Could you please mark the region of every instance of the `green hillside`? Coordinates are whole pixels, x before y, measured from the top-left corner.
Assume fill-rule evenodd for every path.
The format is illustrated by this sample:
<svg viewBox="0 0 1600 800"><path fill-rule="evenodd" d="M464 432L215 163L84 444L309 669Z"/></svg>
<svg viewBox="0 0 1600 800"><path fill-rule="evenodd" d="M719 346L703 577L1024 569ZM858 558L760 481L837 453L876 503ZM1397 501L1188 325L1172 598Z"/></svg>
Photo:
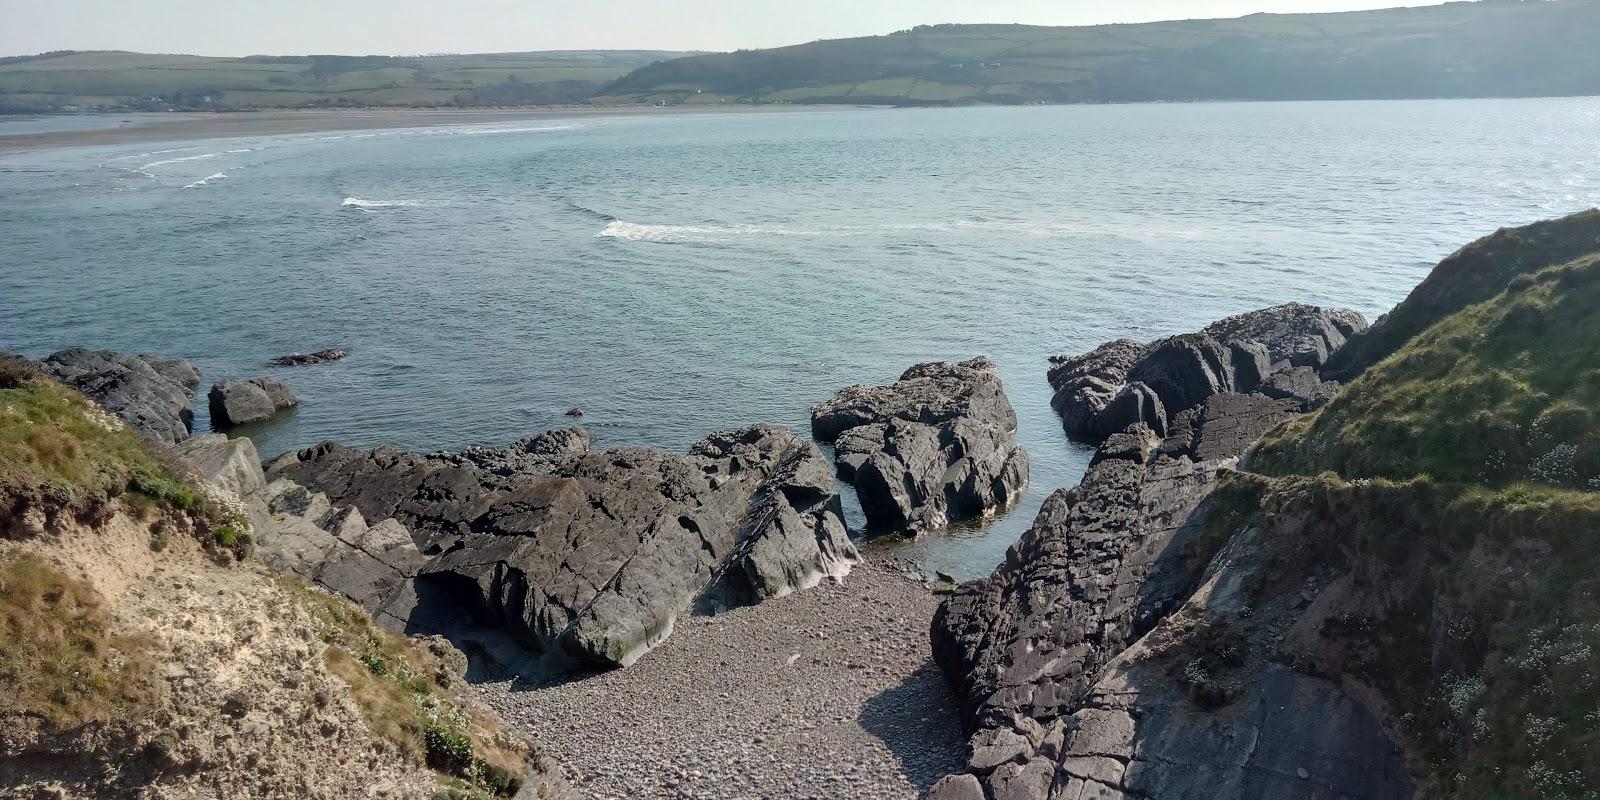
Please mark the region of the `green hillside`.
<svg viewBox="0 0 1600 800"><path fill-rule="evenodd" d="M233 109L393 106L502 106L585 102L597 89L634 69L681 53L646 51L582 51L413 57L361 56L259 56L228 58L101 51L59 53L0 59L0 113L81 109Z"/></svg>
<svg viewBox="0 0 1600 800"><path fill-rule="evenodd" d="M1592 45L1600 26L1598 0L1487 1L1426 7L1331 14L1253 15L1237 19L1073 27L974 25L926 26L885 36L826 41L776 49L699 56L648 65L608 86L596 102L605 104L767 102L932 105L976 103L1091 102L1518 96L1600 94L1600 49Z"/></svg>

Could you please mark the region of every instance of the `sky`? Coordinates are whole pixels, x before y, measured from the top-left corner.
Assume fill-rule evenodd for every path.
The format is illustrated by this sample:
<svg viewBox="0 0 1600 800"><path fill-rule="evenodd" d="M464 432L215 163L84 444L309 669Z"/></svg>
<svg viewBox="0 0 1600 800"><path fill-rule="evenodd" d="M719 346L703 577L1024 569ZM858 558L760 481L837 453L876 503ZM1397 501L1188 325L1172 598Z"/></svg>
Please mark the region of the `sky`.
<svg viewBox="0 0 1600 800"><path fill-rule="evenodd" d="M1337 11L1434 3L1402 0L947 0L594 0L119 0L0 0L0 55L19 55L66 49L109 49L209 55L288 54L417 54L584 49L725 50L770 47L822 39L886 33L920 24L975 22L1071 25L1237 16L1257 12Z"/></svg>

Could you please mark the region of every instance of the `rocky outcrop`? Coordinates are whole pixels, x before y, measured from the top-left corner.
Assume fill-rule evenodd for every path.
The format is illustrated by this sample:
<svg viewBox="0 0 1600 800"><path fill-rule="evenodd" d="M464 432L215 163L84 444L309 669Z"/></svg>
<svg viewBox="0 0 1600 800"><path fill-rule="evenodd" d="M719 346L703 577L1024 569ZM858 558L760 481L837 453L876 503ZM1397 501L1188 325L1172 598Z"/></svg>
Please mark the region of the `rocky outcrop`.
<svg viewBox="0 0 1600 800"><path fill-rule="evenodd" d="M388 450L358 451L327 444L273 462L269 473L325 493L331 503L352 505L368 518L396 517L415 534L430 560L418 572L418 584L471 610L478 622L506 631L531 650L563 653L586 663L627 666L670 634L675 618L704 595L726 603L753 602L840 576L859 558L842 523L832 486L817 477L827 466L819 450L785 429L760 426L706 438L683 457L641 447L592 453L582 431L554 431L502 449L474 448L459 454L418 455Z"/></svg>
<svg viewBox="0 0 1600 800"><path fill-rule="evenodd" d="M130 427L155 440L175 443L188 439L193 427L192 398L200 383L200 373L189 362L176 359L163 359L147 355L133 356L107 351L89 351L79 347L56 352L41 363L41 371L92 399L124 421Z"/></svg>
<svg viewBox="0 0 1600 800"><path fill-rule="evenodd" d="M1128 339L1119 339L1102 345L1089 353L1076 357L1060 356L1052 357L1047 377L1055 392L1051 405L1061 417L1068 435L1079 440L1100 439L1109 434L1100 433L1096 421L1125 383L1129 372L1145 350L1144 344Z"/></svg>
<svg viewBox="0 0 1600 800"><path fill-rule="evenodd" d="M272 366L283 367L304 366L322 364L340 360L346 357L347 353L341 349L328 349L306 354L298 353L274 358L269 362Z"/></svg>
<svg viewBox="0 0 1600 800"><path fill-rule="evenodd" d="M812 410L813 433L819 441L834 442L838 475L853 484L870 526L878 530L925 532L1011 504L1026 486L1028 475L1027 453L1015 443L1016 418L992 362L979 358L960 363L928 363L911 367L892 386L848 388Z"/></svg>
<svg viewBox="0 0 1600 800"><path fill-rule="evenodd" d="M1223 319L1196 333L1172 337L1144 346L1128 340L1116 340L1080 357L1053 357L1048 377L1055 393L1052 403L1070 437L1097 443L1137 422L1162 435L1176 415L1196 407L1215 394L1260 392L1274 398L1293 400L1302 411L1324 405L1337 391L1337 384L1326 381L1320 375L1329 358L1366 324L1358 312L1291 303Z"/></svg>
<svg viewBox="0 0 1600 800"><path fill-rule="evenodd" d="M292 390L282 382L272 379L259 378L248 380L228 380L215 384L207 395L213 427L228 428L268 420L285 410L295 407L299 403Z"/></svg>
<svg viewBox="0 0 1600 800"><path fill-rule="evenodd" d="M1529 275L1551 266L1563 264L1600 250L1600 209L1591 209L1553 220L1543 221L1520 227L1506 228L1466 246L1439 263L1402 303L1375 323L1371 329L1353 337L1350 345L1331 358L1326 371L1329 377L1346 381L1395 352L1414 336L1454 312L1502 293L1518 275Z"/></svg>
<svg viewBox="0 0 1600 800"><path fill-rule="evenodd" d="M1413 788L1402 757L1371 710L1336 683L1286 668L1272 641L1274 621L1238 604L1225 631L1205 621L1229 607L1212 599L1226 586L1257 579L1212 564L1231 518L1212 493L1253 441L1308 407L1303 394L1326 391L1314 373L1360 323L1351 313L1287 306L1221 321L1204 332L1163 340L1143 349L1125 373L1111 356L1128 350L1115 342L1103 353L1057 361L1057 396L1069 391L1064 418L1104 439L1081 484L1048 497L1037 518L991 577L958 587L937 612L931 631L934 656L959 697L969 724L968 770L941 781L929 794L934 800L1084 798L1232 798L1411 797ZM1119 380L1111 395L1083 378L1088 363L1111 365L1099 374ZM1283 706L1314 708L1314 713L1283 714Z"/></svg>

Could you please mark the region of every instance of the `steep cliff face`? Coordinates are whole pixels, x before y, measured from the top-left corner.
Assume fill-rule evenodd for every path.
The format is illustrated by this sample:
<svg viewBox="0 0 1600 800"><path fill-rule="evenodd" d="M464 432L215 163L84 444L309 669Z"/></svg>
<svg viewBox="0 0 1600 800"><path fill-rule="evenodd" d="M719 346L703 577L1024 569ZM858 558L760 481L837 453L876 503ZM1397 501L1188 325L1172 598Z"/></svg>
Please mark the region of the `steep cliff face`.
<svg viewBox="0 0 1600 800"><path fill-rule="evenodd" d="M1164 438L1139 423L1105 441L1082 485L1053 497L993 577L960 588L943 606L933 626L934 652L970 714L969 770L935 786L934 798L1228 798L1581 797L1600 788L1596 601L1600 546L1600 419L1600 253L1547 269L1548 236L1501 233L1496 238L1526 245L1495 250L1500 286L1486 297L1440 312L1411 311L1420 334L1398 345L1319 411L1297 418L1292 403L1275 410L1222 393L1177 416ZM1581 217L1543 226L1544 232L1587 223Z"/></svg>

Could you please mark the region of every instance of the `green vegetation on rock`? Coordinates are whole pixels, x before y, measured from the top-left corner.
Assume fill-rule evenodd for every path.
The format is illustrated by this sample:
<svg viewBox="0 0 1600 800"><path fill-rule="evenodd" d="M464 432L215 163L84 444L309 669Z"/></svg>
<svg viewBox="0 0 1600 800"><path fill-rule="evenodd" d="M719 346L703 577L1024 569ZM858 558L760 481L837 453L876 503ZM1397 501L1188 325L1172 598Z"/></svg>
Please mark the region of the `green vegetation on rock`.
<svg viewBox="0 0 1600 800"><path fill-rule="evenodd" d="M322 632L327 666L350 686L353 699L375 732L392 744L456 781L447 795L454 798L508 797L516 792L527 769L528 753L525 744L505 734L496 720L457 703L449 690L464 679L466 659L453 649L395 635L376 626L366 614L346 600L310 586L287 574L278 578L279 585L313 613Z"/></svg>
<svg viewBox="0 0 1600 800"><path fill-rule="evenodd" d="M1261 592L1293 590L1268 584L1330 569L1348 571L1361 597L1343 617L1322 624L1322 671L1338 672L1376 687L1393 707L1395 723L1439 795L1464 798L1574 799L1600 797L1600 375L1600 256L1599 252L1562 265L1502 276L1503 293L1440 318L1345 387L1330 405L1268 434L1252 451L1246 464L1257 474L1232 476L1213 501L1232 512L1253 507L1266 565L1256 576Z"/></svg>
<svg viewBox="0 0 1600 800"><path fill-rule="evenodd" d="M1251 454L1251 467L1260 472L1311 474L1329 470L1347 478L1408 478L1422 474L1444 482L1473 482L1497 487L1523 482L1578 489L1600 489L1600 254L1570 264L1516 277L1502 295L1453 315L1429 329L1346 387L1327 408L1265 438Z"/></svg>

